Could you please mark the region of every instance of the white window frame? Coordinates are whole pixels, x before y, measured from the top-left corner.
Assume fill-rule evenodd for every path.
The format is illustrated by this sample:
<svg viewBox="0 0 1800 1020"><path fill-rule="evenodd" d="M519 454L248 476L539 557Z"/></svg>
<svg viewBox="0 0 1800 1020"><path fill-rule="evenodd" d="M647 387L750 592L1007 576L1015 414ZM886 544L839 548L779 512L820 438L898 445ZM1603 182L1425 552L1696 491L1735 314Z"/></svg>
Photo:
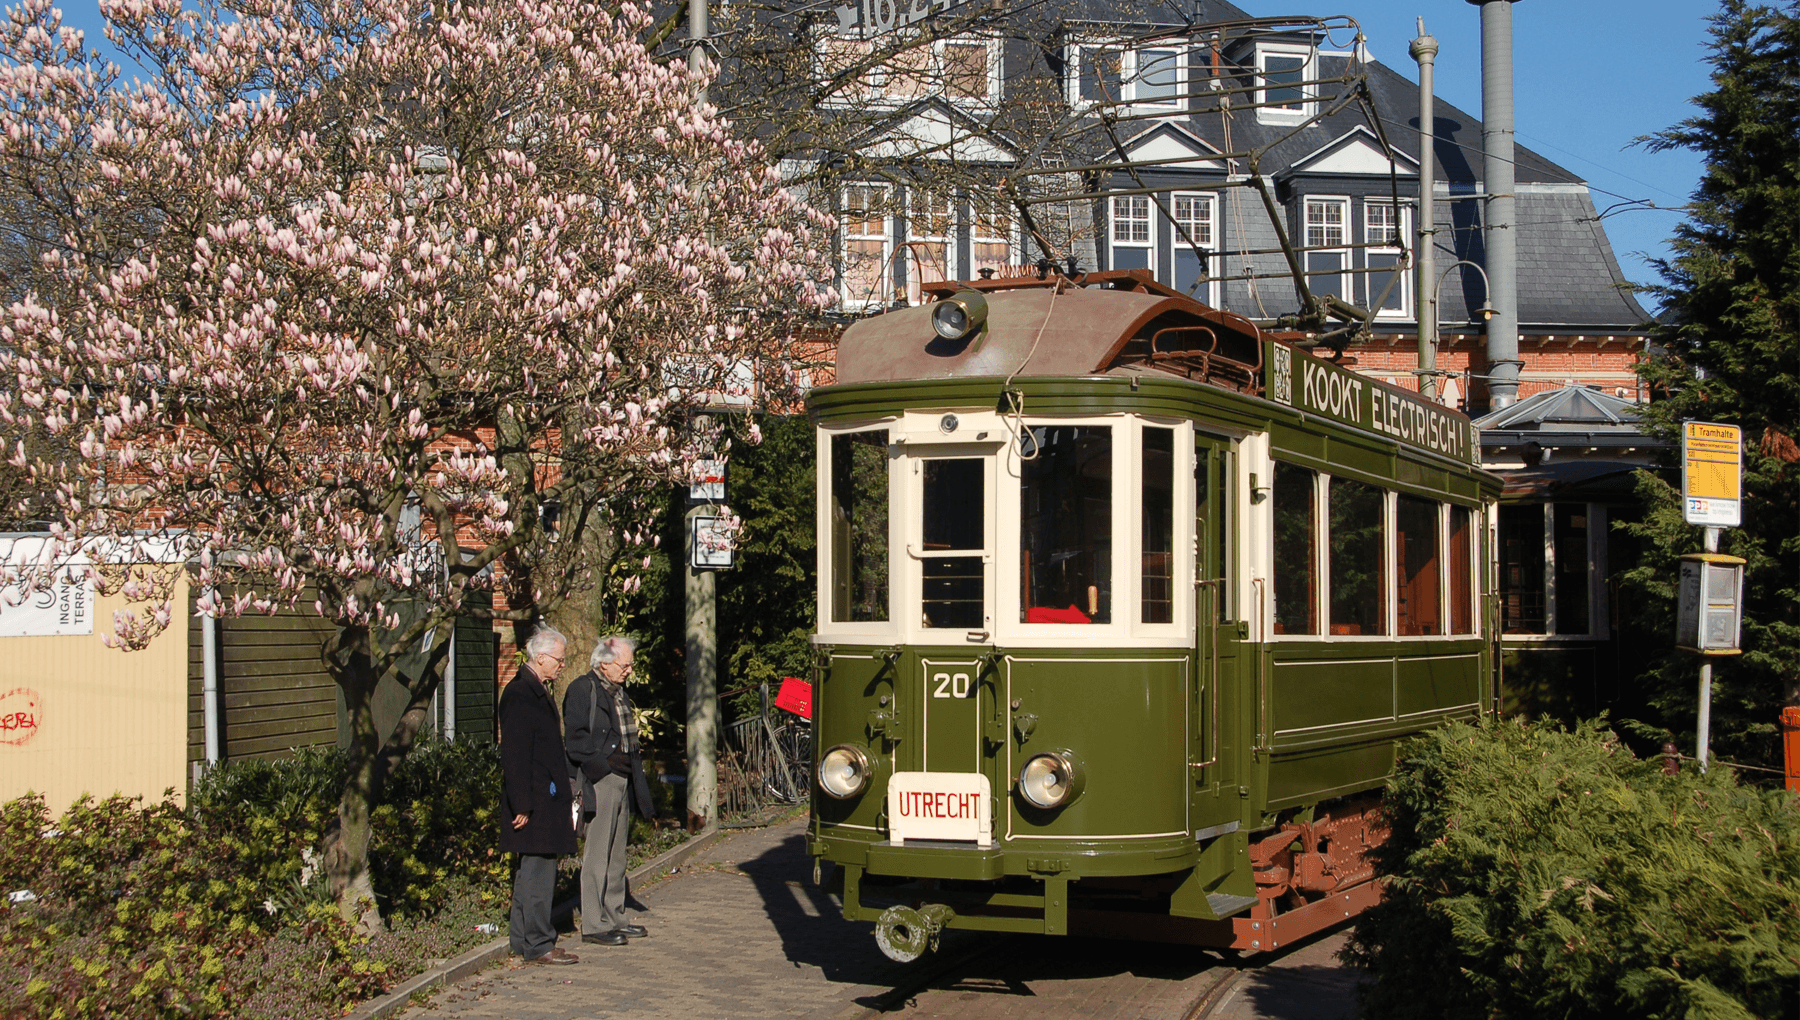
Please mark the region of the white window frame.
<svg viewBox="0 0 1800 1020"><path fill-rule="evenodd" d="M922 298L924 266L919 247L912 247L909 242L921 242L923 246L943 245L944 263L936 268L944 281L960 280L958 253L958 199L953 191L937 196L922 188L907 188L907 239L909 243L907 286L909 301L917 305ZM920 225L923 217L918 214L922 204L929 199L941 199L944 234L929 234L921 232Z"/></svg>
<svg viewBox="0 0 1800 1020"><path fill-rule="evenodd" d="M1309 291L1312 287L1311 280L1316 274L1311 272L1310 257L1315 254L1339 254L1343 268L1339 276L1339 292L1346 301L1353 301L1355 294L1353 276L1349 271L1354 265L1350 246L1352 236L1351 201L1348 195L1304 195L1301 199L1301 235L1307 272ZM1326 241L1315 246L1312 232L1311 207L1316 203L1338 207L1340 213L1338 228L1340 235L1336 246Z"/></svg>
<svg viewBox="0 0 1800 1020"><path fill-rule="evenodd" d="M848 216L841 215L836 241L838 276L844 285L839 304L845 311L858 311L884 307L891 296L892 282L891 265L894 253L893 186L878 182L849 182L839 188L839 209L841 214L850 208L849 195L852 189L867 189L884 195L880 216L882 231L881 235L850 233ZM855 294L848 278L849 245L851 241L873 241L878 239L881 243L881 258L876 277L877 289L873 291L864 286Z"/></svg>
<svg viewBox="0 0 1800 1020"><path fill-rule="evenodd" d="M928 48L932 65L928 74L947 74L946 53L951 47L981 45L986 52L986 90L981 96L951 96L940 81L938 87L917 93L897 94L891 87L900 69L890 62L877 64L870 69L860 89L846 88L825 99L820 106L831 109L867 108L894 109L927 98L937 98L957 106L988 108L998 103L1002 89L1003 46L997 36L985 34L961 34L936 39L904 51L917 52ZM855 49L874 50L883 40L866 40L839 35L834 31L820 31L814 40L814 71L817 81L824 82L828 73L825 51L834 41Z"/></svg>
<svg viewBox="0 0 1800 1020"><path fill-rule="evenodd" d="M970 254L969 277L977 277L981 268L994 268L997 276L1001 267L1015 264L1014 257L1020 249L1018 230L1013 210L1005 197L997 193L986 195L976 194L968 197ZM984 206L1004 210L1006 222L1003 232L998 234L982 233L983 219L982 212ZM1006 249L1005 258L998 262L984 259L975 252L978 245L1004 244Z"/></svg>
<svg viewBox="0 0 1800 1020"><path fill-rule="evenodd" d="M1187 94L1191 89L1189 69L1189 48L1176 42L1160 45L1152 43L1139 47L1129 46L1124 40L1103 38L1084 38L1069 43L1067 49L1065 90L1070 107L1077 109L1087 109L1098 102L1081 96L1082 80L1093 52L1108 52L1117 54L1120 61L1120 93L1117 101L1132 110L1180 110L1188 105ZM1173 96L1141 99L1137 96L1140 70L1140 51L1169 51L1174 55L1176 79Z"/></svg>
<svg viewBox="0 0 1800 1020"><path fill-rule="evenodd" d="M1412 204L1403 200L1397 205L1391 198L1364 198L1363 203L1363 238L1365 243L1372 243L1374 233L1369 214L1376 208L1397 210L1397 221L1394 227L1394 243L1378 248L1364 248L1363 268L1369 268L1368 255L1377 252L1385 254L1402 254L1411 248L1413 209ZM1399 309L1374 309L1377 319L1410 320L1414 314L1412 271L1402 270L1398 283ZM1387 283L1386 274L1367 272L1362 274L1368 302L1371 306Z"/></svg>
<svg viewBox="0 0 1800 1020"><path fill-rule="evenodd" d="M1122 248L1147 251L1147 267L1154 277L1157 271L1156 244L1156 216L1152 213L1153 205L1150 195L1136 194L1109 196L1106 234L1108 246L1108 267L1118 269L1115 252ZM1125 223L1137 223L1142 220L1145 236L1141 239L1135 238L1119 239L1119 227ZM1127 203L1133 215L1122 217L1118 214L1120 203ZM1138 203L1142 203L1142 217L1136 216Z"/></svg>
<svg viewBox="0 0 1800 1020"><path fill-rule="evenodd" d="M1257 104L1268 102L1267 66L1271 58L1299 58L1303 61L1299 70L1301 82L1317 79L1318 53L1314 47L1302 44L1271 43L1258 43L1254 53L1256 89L1253 94ZM1302 99L1296 106L1278 108L1259 105L1256 109L1257 118L1260 123L1294 123L1314 115L1317 110L1317 87L1303 83L1300 87Z"/></svg>
<svg viewBox="0 0 1800 1020"><path fill-rule="evenodd" d="M1219 196L1216 192L1174 191L1168 196L1170 227L1171 261L1167 283L1172 287L1177 287L1173 269L1177 261L1176 253L1189 247L1176 227L1179 222L1180 205L1184 200L1197 202L1208 210L1206 222L1209 236L1205 241L1195 240L1195 246L1208 253L1202 260L1207 282L1193 296L1210 305L1217 305L1218 274L1215 270L1215 260L1219 245Z"/></svg>

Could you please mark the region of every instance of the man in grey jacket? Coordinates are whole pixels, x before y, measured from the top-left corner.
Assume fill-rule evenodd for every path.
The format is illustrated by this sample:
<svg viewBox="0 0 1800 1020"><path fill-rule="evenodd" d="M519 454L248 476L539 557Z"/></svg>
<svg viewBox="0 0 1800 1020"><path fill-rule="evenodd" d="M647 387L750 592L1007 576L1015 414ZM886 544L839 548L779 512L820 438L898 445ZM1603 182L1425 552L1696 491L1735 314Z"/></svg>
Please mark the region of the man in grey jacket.
<svg viewBox="0 0 1800 1020"><path fill-rule="evenodd" d="M642 926L630 923L625 913L627 840L632 809L646 819L655 814L639 751L637 726L630 699L622 684L632 670L635 642L621 635L601 639L590 657L591 670L570 683L564 701L565 744L572 767L584 784L584 802L589 819L581 878L582 941L615 946L648 934Z"/></svg>

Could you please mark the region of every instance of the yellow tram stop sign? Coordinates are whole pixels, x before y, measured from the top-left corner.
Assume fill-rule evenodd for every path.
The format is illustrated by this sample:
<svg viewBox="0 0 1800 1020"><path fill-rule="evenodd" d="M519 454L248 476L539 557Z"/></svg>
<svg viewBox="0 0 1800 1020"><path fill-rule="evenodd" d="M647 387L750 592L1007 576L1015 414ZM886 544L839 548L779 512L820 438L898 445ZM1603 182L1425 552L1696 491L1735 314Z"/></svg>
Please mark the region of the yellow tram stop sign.
<svg viewBox="0 0 1800 1020"><path fill-rule="evenodd" d="M1684 520L1690 524L1712 527L1738 527L1741 523L1742 430L1739 426L1691 421L1684 423L1682 436Z"/></svg>

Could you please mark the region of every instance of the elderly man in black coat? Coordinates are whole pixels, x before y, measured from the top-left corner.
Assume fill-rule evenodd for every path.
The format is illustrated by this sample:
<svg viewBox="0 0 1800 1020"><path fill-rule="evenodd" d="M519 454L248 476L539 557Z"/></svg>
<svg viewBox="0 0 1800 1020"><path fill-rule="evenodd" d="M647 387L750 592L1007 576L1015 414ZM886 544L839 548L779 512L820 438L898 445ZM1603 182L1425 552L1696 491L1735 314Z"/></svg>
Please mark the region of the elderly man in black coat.
<svg viewBox="0 0 1800 1020"><path fill-rule="evenodd" d="M526 641L524 664L502 693L497 710L503 770L500 850L520 854L514 882L510 919L510 947L529 964L573 964L579 958L557 947L551 912L558 856L577 851L568 765L557 708L547 688L562 672L568 648L564 635L543 625Z"/></svg>
<svg viewBox="0 0 1800 1020"><path fill-rule="evenodd" d="M642 763L632 702L623 684L633 667L635 642L621 635L602 638L589 658L592 669L569 684L563 706L567 729L567 748L577 781L584 783L584 801L593 817L587 832L581 879L581 909L583 942L616 946L648 933L641 925L630 923L625 913L627 840L631 813L653 818L654 808Z"/></svg>

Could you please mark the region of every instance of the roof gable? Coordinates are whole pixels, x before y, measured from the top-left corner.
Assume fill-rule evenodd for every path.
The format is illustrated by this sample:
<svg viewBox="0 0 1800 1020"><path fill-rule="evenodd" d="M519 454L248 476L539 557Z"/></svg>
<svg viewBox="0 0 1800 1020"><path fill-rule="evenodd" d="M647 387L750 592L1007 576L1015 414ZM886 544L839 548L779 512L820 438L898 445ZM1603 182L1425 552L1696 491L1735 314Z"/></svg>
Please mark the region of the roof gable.
<svg viewBox="0 0 1800 1020"><path fill-rule="evenodd" d="M1011 163L1019 159L1019 154L982 128L980 124L953 106L935 99L927 99L914 104L900 111L891 119L868 132L861 150L864 155L875 158L900 159L922 158L936 160L982 163Z"/></svg>
<svg viewBox="0 0 1800 1020"><path fill-rule="evenodd" d="M1293 161L1285 174L1327 174L1365 176L1387 176L1390 172L1390 161L1373 132L1363 125L1357 125L1320 148ZM1391 171L1402 176L1416 176L1418 172L1417 160L1412 156L1395 148Z"/></svg>
<svg viewBox="0 0 1800 1020"><path fill-rule="evenodd" d="M1217 148L1207 141L1176 123L1162 123L1130 140L1125 145L1127 156L1134 162L1156 164L1158 169L1192 169L1224 172L1226 168Z"/></svg>

